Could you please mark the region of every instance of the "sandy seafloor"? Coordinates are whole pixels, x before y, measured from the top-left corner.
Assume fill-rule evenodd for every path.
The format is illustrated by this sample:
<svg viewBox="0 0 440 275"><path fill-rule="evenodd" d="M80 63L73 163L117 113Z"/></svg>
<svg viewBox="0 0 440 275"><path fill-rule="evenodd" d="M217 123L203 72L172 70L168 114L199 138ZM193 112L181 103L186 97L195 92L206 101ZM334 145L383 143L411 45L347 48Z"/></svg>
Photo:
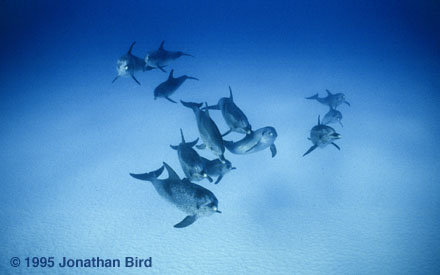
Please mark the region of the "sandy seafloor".
<svg viewBox="0 0 440 275"><path fill-rule="evenodd" d="M332 4L315 1L295 2L175 2L147 3L143 1L89 3L81 1L70 4L46 1L6 1L1 2L0 139L1 174L0 205L0 274L438 274L440 270L440 204L439 93L440 89L439 42L439 5L436 1L408 2L340 1ZM222 213L200 219L185 230L172 227L186 215L159 197L150 183L133 179L127 174L156 170L165 160L183 177L176 153L168 147L180 141L179 128L183 128L187 141L199 136L193 113L180 105L153 98L153 89L168 76L157 70L137 74L141 87L128 77L114 82L116 61L136 39L133 53L141 57L165 40L165 48L187 51L196 57L183 57L165 69L175 68L175 75L185 74L198 77L200 81L187 81L171 98L213 104L232 87L236 103L246 114L254 129L266 126L276 127L278 155L272 159L268 150L245 156L225 154L236 168L217 185L199 182L217 196ZM302 157L311 144L307 139L310 129L327 110L325 106L303 98L318 92L323 96L326 90L345 93L352 107L341 106L344 126L332 125L343 136L338 142L341 152L331 146ZM152 268L51 268L25 268L24 258L34 256L84 258L152 257ZM219 111L210 113L222 132L228 129ZM15 268L10 266L10 257L20 257L22 266ZM239 140L242 135L232 134L225 139ZM198 151L206 158L215 158L210 152Z"/></svg>

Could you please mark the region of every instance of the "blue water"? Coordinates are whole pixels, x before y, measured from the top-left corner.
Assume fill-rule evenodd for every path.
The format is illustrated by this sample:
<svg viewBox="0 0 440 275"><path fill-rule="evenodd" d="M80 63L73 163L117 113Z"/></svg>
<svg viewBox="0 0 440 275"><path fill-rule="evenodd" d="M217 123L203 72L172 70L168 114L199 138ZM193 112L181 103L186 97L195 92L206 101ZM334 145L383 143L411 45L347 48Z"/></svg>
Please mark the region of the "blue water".
<svg viewBox="0 0 440 275"><path fill-rule="evenodd" d="M440 4L436 1L260 1L129 1L0 1L1 60L0 87L0 154L1 158L0 225L0 274L438 274L440 270L440 150L437 142L440 132L438 105L440 101ZM223 213L203 218L183 230L172 227L186 215L158 196L151 183L134 180L127 174L156 170L165 160L183 177L176 153L168 147L180 140L179 128L183 128L188 141L199 137L194 117L190 110L162 99L153 100L153 89L168 76L159 70L136 73L141 87L128 77L114 82L116 61L137 40L132 53L143 58L147 51L156 49L163 39L167 49L186 51L196 56L179 58L165 69L197 77L200 81L187 81L172 97L177 100L214 103L232 87L236 103L246 114L254 129L266 126L276 127L278 155L272 159L268 150L244 156L225 154L235 167L217 186L204 181L199 184L211 190L219 200L219 208ZM301 157L312 144L307 139L310 130L327 110L325 106L303 98L318 93L325 96L325 89L345 93L351 107L341 105L344 127L332 125L343 137L337 142L342 151L330 146ZM127 256L153 259L151 268L26 268L25 257L63 258L123 258ZM227 128L219 111L210 113L223 133ZM21 267L10 267L11 257L20 257ZM215 158L209 151L199 151L205 158ZM232 134L227 139L239 140L242 135Z"/></svg>

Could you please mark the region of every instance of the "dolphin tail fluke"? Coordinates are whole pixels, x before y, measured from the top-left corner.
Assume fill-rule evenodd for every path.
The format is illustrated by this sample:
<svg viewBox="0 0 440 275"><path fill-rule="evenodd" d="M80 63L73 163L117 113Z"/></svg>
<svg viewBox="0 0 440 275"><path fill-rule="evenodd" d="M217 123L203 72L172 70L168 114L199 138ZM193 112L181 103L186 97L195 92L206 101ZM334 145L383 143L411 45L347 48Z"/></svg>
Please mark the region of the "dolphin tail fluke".
<svg viewBox="0 0 440 275"><path fill-rule="evenodd" d="M131 75L131 76L135 82L139 85L141 85L141 83L136 79L134 75Z"/></svg>
<svg viewBox="0 0 440 275"><path fill-rule="evenodd" d="M128 54L131 54L133 48L136 43L136 41L134 41L131 45L128 51Z"/></svg>
<svg viewBox="0 0 440 275"><path fill-rule="evenodd" d="M141 180L147 181L151 181L159 177L162 173L164 169L164 168L163 164L162 167L155 171L148 173L140 174L136 174L130 173L130 175L134 178Z"/></svg>
<svg viewBox="0 0 440 275"><path fill-rule="evenodd" d="M195 109L200 109L200 107L204 104L202 103L186 102L181 100L179 101L183 104L182 105L188 108L190 108L194 110Z"/></svg>
<svg viewBox="0 0 440 275"><path fill-rule="evenodd" d="M115 77L112 82L113 84L120 76L119 75Z"/></svg>
<svg viewBox="0 0 440 275"><path fill-rule="evenodd" d="M193 147L198 143L199 139L200 138L196 138L194 141L187 143L188 146Z"/></svg>
<svg viewBox="0 0 440 275"><path fill-rule="evenodd" d="M316 94L310 97L306 97L306 99L318 99L318 93L316 93Z"/></svg>
<svg viewBox="0 0 440 275"><path fill-rule="evenodd" d="M191 215L193 216L188 216L183 219L182 221L175 225L173 226L176 228L183 228L188 226L192 224L197 220L197 216L195 215Z"/></svg>
<svg viewBox="0 0 440 275"><path fill-rule="evenodd" d="M166 71L163 66L158 66L158 67L161 71L166 73Z"/></svg>
<svg viewBox="0 0 440 275"><path fill-rule="evenodd" d="M174 150L178 150L178 148L179 146L174 145L170 145L170 147Z"/></svg>
<svg viewBox="0 0 440 275"><path fill-rule="evenodd" d="M303 154L303 157L310 153L317 148L317 145L313 145L312 148L311 146L307 152Z"/></svg>

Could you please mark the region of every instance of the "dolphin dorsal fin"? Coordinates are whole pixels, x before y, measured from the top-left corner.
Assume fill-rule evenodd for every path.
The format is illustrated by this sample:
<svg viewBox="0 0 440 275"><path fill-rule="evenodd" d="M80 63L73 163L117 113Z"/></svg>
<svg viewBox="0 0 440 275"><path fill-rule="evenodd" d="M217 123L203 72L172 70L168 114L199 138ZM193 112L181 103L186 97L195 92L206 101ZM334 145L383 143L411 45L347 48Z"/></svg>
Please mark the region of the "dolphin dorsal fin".
<svg viewBox="0 0 440 275"><path fill-rule="evenodd" d="M172 179L181 181L180 180L180 179L176 172L165 162L163 162L163 164L166 169L168 173L168 179Z"/></svg>
<svg viewBox="0 0 440 275"><path fill-rule="evenodd" d="M318 115L318 125L321 125L320 120L320 115Z"/></svg>
<svg viewBox="0 0 440 275"><path fill-rule="evenodd" d="M128 54L131 54L133 48L136 43L136 41L134 41L131 45L128 51Z"/></svg>
<svg viewBox="0 0 440 275"><path fill-rule="evenodd" d="M326 90L327 93L330 97L332 94L327 88Z"/></svg>
<svg viewBox="0 0 440 275"><path fill-rule="evenodd" d="M181 142L184 143L185 143L185 141L182 129L180 127L181 138Z"/></svg>
<svg viewBox="0 0 440 275"><path fill-rule="evenodd" d="M229 86L230 95L230 99L233 100L233 96L231 87Z"/></svg>
<svg viewBox="0 0 440 275"><path fill-rule="evenodd" d="M163 50L164 42L166 41L163 40L160 45L159 50Z"/></svg>
<svg viewBox="0 0 440 275"><path fill-rule="evenodd" d="M173 76L173 74L174 70L173 68L170 72L168 80L175 78Z"/></svg>

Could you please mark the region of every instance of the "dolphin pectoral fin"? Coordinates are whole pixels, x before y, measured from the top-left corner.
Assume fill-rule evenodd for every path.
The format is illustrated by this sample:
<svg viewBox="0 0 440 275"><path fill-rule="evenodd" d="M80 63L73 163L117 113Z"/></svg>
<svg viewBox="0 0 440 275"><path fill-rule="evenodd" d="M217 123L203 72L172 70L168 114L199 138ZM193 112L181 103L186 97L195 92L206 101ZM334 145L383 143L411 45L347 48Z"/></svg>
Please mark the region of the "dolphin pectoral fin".
<svg viewBox="0 0 440 275"><path fill-rule="evenodd" d="M206 177L211 184L213 181L213 179L209 176Z"/></svg>
<svg viewBox="0 0 440 275"><path fill-rule="evenodd" d="M141 83L136 79L134 75L131 75L134 81L139 85L141 85Z"/></svg>
<svg viewBox="0 0 440 275"><path fill-rule="evenodd" d="M144 67L143 70L144 71L149 71L157 68L150 66L148 65Z"/></svg>
<svg viewBox="0 0 440 275"><path fill-rule="evenodd" d="M233 131L231 129L229 130L223 134L222 133L222 137L226 136L227 135Z"/></svg>
<svg viewBox="0 0 440 275"><path fill-rule="evenodd" d="M178 146L170 145L171 148L175 150L178 150Z"/></svg>
<svg viewBox="0 0 440 275"><path fill-rule="evenodd" d="M277 150L275 144L271 144L270 149L270 150L272 154L272 158L276 156L277 152Z"/></svg>
<svg viewBox="0 0 440 275"><path fill-rule="evenodd" d="M330 143L334 146L339 150L340 150L340 147L336 144L334 142Z"/></svg>
<svg viewBox="0 0 440 275"><path fill-rule="evenodd" d="M119 77L119 75L115 77L112 82L113 84Z"/></svg>
<svg viewBox="0 0 440 275"><path fill-rule="evenodd" d="M207 146L203 143L199 145L196 145L196 149L197 148L201 150L205 149L206 147Z"/></svg>
<svg viewBox="0 0 440 275"><path fill-rule="evenodd" d="M187 143L186 144L191 147L194 147L197 143L199 141L198 137L197 139L191 142Z"/></svg>
<svg viewBox="0 0 440 275"><path fill-rule="evenodd" d="M222 174L221 176L219 176L214 184L218 184L221 180L223 178Z"/></svg>
<svg viewBox="0 0 440 275"><path fill-rule="evenodd" d="M303 154L303 158L305 156L317 148L317 145L313 145L312 148L311 146L307 152Z"/></svg>
<svg viewBox="0 0 440 275"><path fill-rule="evenodd" d="M344 101L344 104L345 102L348 106L352 106L351 105L348 101Z"/></svg>
<svg viewBox="0 0 440 275"><path fill-rule="evenodd" d="M339 124L340 124L342 128L343 126L343 125L341 121L339 119Z"/></svg>
<svg viewBox="0 0 440 275"><path fill-rule="evenodd" d="M183 228L188 226L192 224L197 220L197 216L195 215L191 215L193 216L188 216L183 219L182 221L175 225L173 226L176 228Z"/></svg>
<svg viewBox="0 0 440 275"><path fill-rule="evenodd" d="M177 102L173 100L168 97L165 97L167 100L173 103L176 103L177 105Z"/></svg>
<svg viewBox="0 0 440 275"><path fill-rule="evenodd" d="M166 73L166 71L162 66L158 66L158 67L161 71Z"/></svg>

